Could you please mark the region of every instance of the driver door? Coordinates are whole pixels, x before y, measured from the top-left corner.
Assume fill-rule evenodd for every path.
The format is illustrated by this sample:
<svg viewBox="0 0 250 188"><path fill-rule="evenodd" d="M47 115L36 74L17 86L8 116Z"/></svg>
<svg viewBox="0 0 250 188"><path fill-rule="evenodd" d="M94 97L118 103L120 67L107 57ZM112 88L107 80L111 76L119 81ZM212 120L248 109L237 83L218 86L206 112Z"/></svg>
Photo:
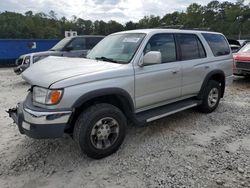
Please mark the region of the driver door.
<svg viewBox="0 0 250 188"><path fill-rule="evenodd" d="M162 105L167 103L172 100L179 98L181 95L181 86L182 78L181 67L180 62L177 61L177 57L175 39L173 34L169 34L157 34L151 37L146 46L144 50L144 55L150 51L157 51L161 52L162 60L160 64L147 65L142 67L138 66L135 67L135 94L136 108L139 112L140 109L149 108Z"/></svg>
<svg viewBox="0 0 250 188"><path fill-rule="evenodd" d="M69 51L65 51L63 54L63 56L68 57L85 57L87 53L88 50L86 48L86 39L82 37L77 37L71 41L67 46L66 48L70 49Z"/></svg>

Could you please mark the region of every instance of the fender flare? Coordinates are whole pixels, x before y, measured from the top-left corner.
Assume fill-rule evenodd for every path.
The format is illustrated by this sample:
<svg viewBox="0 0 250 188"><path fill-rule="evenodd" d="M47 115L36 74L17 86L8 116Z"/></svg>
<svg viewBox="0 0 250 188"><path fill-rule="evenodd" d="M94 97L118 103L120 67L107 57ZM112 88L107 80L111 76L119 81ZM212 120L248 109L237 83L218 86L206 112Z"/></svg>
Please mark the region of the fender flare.
<svg viewBox="0 0 250 188"><path fill-rule="evenodd" d="M122 102L126 102L124 100L125 98L128 103L129 104L122 104L125 105L132 111L130 112L134 112L134 103L130 95L126 90L119 88L106 88L102 89L99 89L88 92L84 94L76 100L72 107L72 108L76 108L80 107L85 103L90 100L95 98L104 96L109 95L116 95ZM127 106L128 105L130 106Z"/></svg>
<svg viewBox="0 0 250 188"><path fill-rule="evenodd" d="M206 76L203 82L200 90L198 95L198 99L202 99L203 98L203 94L206 87L209 81L209 79L210 81L212 77L216 75L217 77L217 75L221 76L222 80L221 87L222 90L221 95L222 98L224 96L225 88L225 73L221 70L214 70L210 72L206 75Z"/></svg>

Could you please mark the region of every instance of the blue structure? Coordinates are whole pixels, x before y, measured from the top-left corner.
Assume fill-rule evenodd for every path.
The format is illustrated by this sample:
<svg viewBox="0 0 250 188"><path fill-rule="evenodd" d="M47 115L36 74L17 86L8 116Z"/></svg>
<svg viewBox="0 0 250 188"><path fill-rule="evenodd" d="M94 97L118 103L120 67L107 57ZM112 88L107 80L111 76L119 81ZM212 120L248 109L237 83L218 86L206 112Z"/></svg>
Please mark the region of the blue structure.
<svg viewBox="0 0 250 188"><path fill-rule="evenodd" d="M56 39L0 39L0 66L12 65L15 64L15 61L19 56L24 54L36 52L49 50L51 48L60 40Z"/></svg>

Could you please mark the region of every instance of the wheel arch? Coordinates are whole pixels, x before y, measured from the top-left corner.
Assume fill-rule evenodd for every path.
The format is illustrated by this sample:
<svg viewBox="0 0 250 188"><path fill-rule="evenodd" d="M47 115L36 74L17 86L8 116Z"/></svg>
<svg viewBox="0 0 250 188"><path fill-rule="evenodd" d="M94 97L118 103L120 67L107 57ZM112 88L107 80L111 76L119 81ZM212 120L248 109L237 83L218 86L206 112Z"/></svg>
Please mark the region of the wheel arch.
<svg viewBox="0 0 250 188"><path fill-rule="evenodd" d="M199 99L202 99L203 97L203 95L205 88L207 85L209 81L209 80L213 80L218 81L221 85L221 98L225 97L224 96L225 88L225 73L221 70L214 70L210 72L206 75L206 76L203 82L200 90L198 96Z"/></svg>
<svg viewBox="0 0 250 188"><path fill-rule="evenodd" d="M74 124L77 118L82 111L87 108L91 105L99 103L108 103L113 105L119 108L129 120L133 120L134 107L134 103L129 93L123 89L119 88L107 88L103 89L100 89L89 92L84 94L76 100L72 107L73 111L73 114L70 120L70 125L72 125L69 131L70 132L73 130Z"/></svg>

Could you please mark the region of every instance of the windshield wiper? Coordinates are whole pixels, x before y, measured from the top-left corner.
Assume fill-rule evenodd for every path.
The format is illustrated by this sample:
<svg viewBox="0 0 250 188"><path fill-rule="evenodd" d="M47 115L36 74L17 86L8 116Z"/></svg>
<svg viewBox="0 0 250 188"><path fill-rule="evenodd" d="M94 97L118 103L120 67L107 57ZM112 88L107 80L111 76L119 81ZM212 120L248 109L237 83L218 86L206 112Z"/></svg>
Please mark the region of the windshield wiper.
<svg viewBox="0 0 250 188"><path fill-rule="evenodd" d="M103 57L104 56L100 57L96 57L95 59L97 60L108 61L115 63L119 63L117 61L111 58Z"/></svg>

